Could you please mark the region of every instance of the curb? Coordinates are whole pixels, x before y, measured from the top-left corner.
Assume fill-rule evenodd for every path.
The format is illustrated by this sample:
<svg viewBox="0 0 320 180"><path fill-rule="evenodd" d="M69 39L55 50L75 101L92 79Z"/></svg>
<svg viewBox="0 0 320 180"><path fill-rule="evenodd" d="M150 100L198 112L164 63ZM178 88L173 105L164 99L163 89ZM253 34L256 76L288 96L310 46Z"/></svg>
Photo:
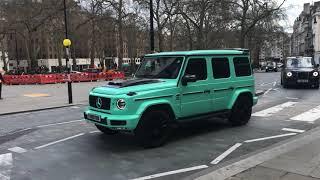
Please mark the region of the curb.
<svg viewBox="0 0 320 180"><path fill-rule="evenodd" d="M46 108L34 109L21 111L11 112L4 113L0 113L0 117L2 116L6 116L16 114L28 113L33 112L43 111L48 110L57 109L69 107L76 106L85 105L85 103L78 103L76 104L71 104L59 106L47 107Z"/></svg>
<svg viewBox="0 0 320 180"><path fill-rule="evenodd" d="M264 148L255 152L253 152L235 159L236 160L231 160L221 164L217 166L211 167L205 170L187 177L183 179L186 180L223 180L229 178L249 169L254 167L262 163L277 157L281 155L303 146L312 142L320 137L320 126L311 130L288 139L277 143L269 147Z"/></svg>

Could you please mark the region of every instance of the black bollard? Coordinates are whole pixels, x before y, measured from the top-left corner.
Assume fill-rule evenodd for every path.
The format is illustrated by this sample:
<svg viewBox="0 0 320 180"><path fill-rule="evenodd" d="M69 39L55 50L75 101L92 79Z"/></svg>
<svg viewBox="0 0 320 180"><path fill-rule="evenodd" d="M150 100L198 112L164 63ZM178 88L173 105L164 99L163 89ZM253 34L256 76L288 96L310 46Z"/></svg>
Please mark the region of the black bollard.
<svg viewBox="0 0 320 180"><path fill-rule="evenodd" d="M0 101L2 98L2 81L0 79Z"/></svg>

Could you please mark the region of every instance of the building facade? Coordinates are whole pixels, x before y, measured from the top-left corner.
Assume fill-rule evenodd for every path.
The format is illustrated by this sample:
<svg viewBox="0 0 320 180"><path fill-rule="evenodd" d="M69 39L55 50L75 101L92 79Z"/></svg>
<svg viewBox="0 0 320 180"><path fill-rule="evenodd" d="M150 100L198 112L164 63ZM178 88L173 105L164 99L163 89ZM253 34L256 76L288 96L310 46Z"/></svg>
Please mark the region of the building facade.
<svg viewBox="0 0 320 180"><path fill-rule="evenodd" d="M293 28L293 32L291 38L291 56L305 56L314 57L315 60L317 64L319 64L320 56L320 5L320 1L316 2L312 3L314 4L306 3L305 2L304 6L303 10L297 18L294 23Z"/></svg>

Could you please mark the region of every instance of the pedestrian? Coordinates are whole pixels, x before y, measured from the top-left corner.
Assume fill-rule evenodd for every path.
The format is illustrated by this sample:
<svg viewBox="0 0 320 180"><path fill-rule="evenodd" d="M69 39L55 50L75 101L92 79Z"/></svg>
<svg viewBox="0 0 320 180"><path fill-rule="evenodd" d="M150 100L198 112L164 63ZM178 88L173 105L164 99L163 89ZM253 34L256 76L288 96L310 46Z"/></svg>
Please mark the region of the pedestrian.
<svg viewBox="0 0 320 180"><path fill-rule="evenodd" d="M1 72L0 73L0 101L2 98L2 83L4 83L4 79Z"/></svg>

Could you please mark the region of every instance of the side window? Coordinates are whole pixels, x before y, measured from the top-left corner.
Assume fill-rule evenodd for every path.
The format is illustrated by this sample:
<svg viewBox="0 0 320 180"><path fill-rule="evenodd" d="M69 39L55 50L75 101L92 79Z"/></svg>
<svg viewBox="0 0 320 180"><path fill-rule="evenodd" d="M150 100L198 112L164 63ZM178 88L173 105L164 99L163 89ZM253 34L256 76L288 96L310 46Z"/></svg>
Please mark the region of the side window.
<svg viewBox="0 0 320 180"><path fill-rule="evenodd" d="M199 80L203 80L207 79L207 71L206 60L203 58L198 58L196 59L189 59L185 73L186 74L192 75L196 75L197 79Z"/></svg>
<svg viewBox="0 0 320 180"><path fill-rule="evenodd" d="M237 77L248 76L250 76L252 73L250 65L250 62L248 57L235 57L233 60L235 71Z"/></svg>
<svg viewBox="0 0 320 180"><path fill-rule="evenodd" d="M230 69L229 62L228 58L212 58L212 64L213 76L215 79L228 78L230 77Z"/></svg>

